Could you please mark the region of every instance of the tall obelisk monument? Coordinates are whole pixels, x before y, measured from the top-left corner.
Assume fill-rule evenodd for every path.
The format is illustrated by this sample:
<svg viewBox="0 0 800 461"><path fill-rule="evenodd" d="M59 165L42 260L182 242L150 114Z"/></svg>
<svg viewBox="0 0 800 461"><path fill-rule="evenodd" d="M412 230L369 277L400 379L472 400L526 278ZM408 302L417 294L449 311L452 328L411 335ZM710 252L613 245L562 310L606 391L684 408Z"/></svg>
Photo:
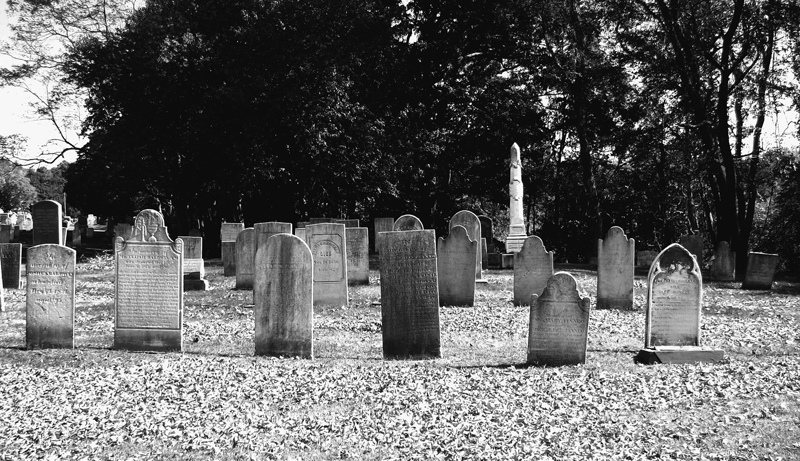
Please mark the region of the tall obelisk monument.
<svg viewBox="0 0 800 461"><path fill-rule="evenodd" d="M510 196L509 213L509 231L506 240L506 253L515 253L520 251L524 242L527 237L523 212L523 189L520 150L518 145L514 143L511 148L510 163L510 177L509 192Z"/></svg>

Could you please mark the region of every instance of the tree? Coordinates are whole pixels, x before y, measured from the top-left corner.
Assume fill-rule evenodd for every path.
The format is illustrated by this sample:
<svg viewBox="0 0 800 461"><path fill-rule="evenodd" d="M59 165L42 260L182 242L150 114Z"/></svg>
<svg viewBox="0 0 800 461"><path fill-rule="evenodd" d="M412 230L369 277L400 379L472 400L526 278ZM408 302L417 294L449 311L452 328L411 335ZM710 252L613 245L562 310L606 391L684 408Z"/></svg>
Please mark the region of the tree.
<svg viewBox="0 0 800 461"><path fill-rule="evenodd" d="M36 189L31 185L22 168L6 159L0 159L0 208L6 211L10 211L15 210L19 211L27 209L30 205L36 201Z"/></svg>

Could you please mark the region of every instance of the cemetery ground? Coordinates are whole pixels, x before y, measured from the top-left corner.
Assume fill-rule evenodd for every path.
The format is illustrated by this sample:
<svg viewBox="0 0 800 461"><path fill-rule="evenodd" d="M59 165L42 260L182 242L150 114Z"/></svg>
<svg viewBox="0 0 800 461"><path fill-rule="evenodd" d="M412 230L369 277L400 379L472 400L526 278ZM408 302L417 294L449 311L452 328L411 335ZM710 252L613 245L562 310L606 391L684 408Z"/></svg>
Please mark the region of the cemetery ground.
<svg viewBox="0 0 800 461"><path fill-rule="evenodd" d="M379 273L372 269L369 286L351 287L350 306L314 309L314 360L254 357L252 291L233 290L234 278L224 278L219 260L206 261L211 291L185 293L184 353L138 353L113 350L113 258L99 257L78 264L75 350L25 350L24 290L5 290L7 309L0 317L0 459L554 459L797 459L800 449L800 283L777 280L772 291L740 291L737 284L705 282L702 330L704 345L726 350L726 360L719 364L637 366L632 359L643 345L646 277L636 274L634 311L591 310L587 364L555 368L525 367L529 308L512 306L512 271L485 271L487 283L477 287L475 307L442 307L440 316L442 359L419 361L385 361L382 357ZM596 273L572 268L583 296L595 296Z"/></svg>

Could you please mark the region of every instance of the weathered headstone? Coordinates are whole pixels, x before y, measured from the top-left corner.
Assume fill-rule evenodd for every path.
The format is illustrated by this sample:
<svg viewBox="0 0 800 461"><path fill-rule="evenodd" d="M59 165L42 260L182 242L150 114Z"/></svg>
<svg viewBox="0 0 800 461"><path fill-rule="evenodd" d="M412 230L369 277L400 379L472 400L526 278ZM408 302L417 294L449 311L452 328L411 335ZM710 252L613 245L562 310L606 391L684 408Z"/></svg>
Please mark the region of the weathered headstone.
<svg viewBox="0 0 800 461"><path fill-rule="evenodd" d="M487 268L488 270L488 253L487 242L486 238L481 238L481 264L482 268Z"/></svg>
<svg viewBox="0 0 800 461"><path fill-rule="evenodd" d="M546 250L542 241L538 236L530 236L525 241L520 251L515 254L513 259L514 279L514 305L528 305L533 294L541 295L554 271L553 266L553 252Z"/></svg>
<svg viewBox="0 0 800 461"><path fill-rule="evenodd" d="M481 236L481 225L480 221L476 215L469 211L463 210L456 213L450 220L449 225L449 229L452 229L456 226L463 226L467 232L470 240L476 241L480 246ZM481 254L480 247L475 256L475 281L484 281L482 271Z"/></svg>
<svg viewBox="0 0 800 461"><path fill-rule="evenodd" d="M407 214L403 215L396 220L393 226L393 231L403 231L420 230L424 230L424 227L421 221L414 215Z"/></svg>
<svg viewBox="0 0 800 461"><path fill-rule="evenodd" d="M202 237L202 233L199 229L195 228L189 230L188 235L192 237Z"/></svg>
<svg viewBox="0 0 800 461"><path fill-rule="evenodd" d="M253 259L258 249L259 248L266 244L267 239L273 235L280 233L292 234L292 224L284 222L276 222L266 222L256 223L254 226L255 238L256 244L253 250Z"/></svg>
<svg viewBox="0 0 800 461"><path fill-rule="evenodd" d="M499 253L488 253L488 267L494 269L502 269L502 259L503 255Z"/></svg>
<svg viewBox="0 0 800 461"><path fill-rule="evenodd" d="M126 240L130 239L131 234L133 229L131 225L126 223L119 223L114 226L114 231L115 237L122 238Z"/></svg>
<svg viewBox="0 0 800 461"><path fill-rule="evenodd" d="M244 229L244 223L221 223L220 238L221 236L221 255L223 266L223 276L236 276L236 247L235 243L239 233Z"/></svg>
<svg viewBox="0 0 800 461"><path fill-rule="evenodd" d="M391 217L379 217L374 219L374 243L373 243L375 252L378 254L381 242L381 238L380 233L385 232L393 231L393 227L395 222L395 219Z"/></svg>
<svg viewBox="0 0 800 461"><path fill-rule="evenodd" d="M722 241L717 244L711 265L710 276L712 280L721 281L734 281L735 277L735 265L736 255L727 242Z"/></svg>
<svg viewBox="0 0 800 461"><path fill-rule="evenodd" d="M256 255L255 266L254 299L258 300L255 304L255 355L313 358L313 262L311 253L304 241L293 235L279 233L272 236L260 247Z"/></svg>
<svg viewBox="0 0 800 461"><path fill-rule="evenodd" d="M44 244L29 248L27 254L26 321L26 345L28 349L53 348L74 348L75 297L75 274L76 252L69 248L54 244Z"/></svg>
<svg viewBox="0 0 800 461"><path fill-rule="evenodd" d="M509 231L506 240L506 253L516 253L520 251L527 238L523 210L523 193L522 170L520 148L515 142L511 147L510 160L509 206Z"/></svg>
<svg viewBox="0 0 800 461"><path fill-rule="evenodd" d="M33 245L48 244L55 244L64 245L64 240L62 230L62 208L60 203L52 200L43 200L31 206L31 210L33 221Z"/></svg>
<svg viewBox="0 0 800 461"><path fill-rule="evenodd" d="M766 290L770 290L772 285L779 258L778 254L771 254L756 252L750 252L748 256L748 263L741 289Z"/></svg>
<svg viewBox="0 0 800 461"><path fill-rule="evenodd" d="M349 285L365 285L369 284L369 240L368 242L369 229L365 227L345 227L347 258L347 279Z"/></svg>
<svg viewBox="0 0 800 461"><path fill-rule="evenodd" d="M117 236L115 243L116 277L115 324L114 347L120 349L166 351L182 351L183 291L183 243L180 238L173 242L168 236L163 217L157 210L146 209L140 212L135 219L132 235L128 241Z"/></svg>
<svg viewBox="0 0 800 461"><path fill-rule="evenodd" d="M486 245L481 245L486 248L485 252L490 253L495 252L494 244L493 225L493 220L487 216L483 215L479 215L478 218L481 224L481 237L486 240ZM483 268L486 268L485 264Z"/></svg>
<svg viewBox="0 0 800 461"><path fill-rule="evenodd" d="M381 296L383 354L386 359L441 357L436 245L435 230L421 230L419 231L408 231L386 232L380 254Z"/></svg>
<svg viewBox="0 0 800 461"><path fill-rule="evenodd" d="M609 230L605 239L598 239L597 299L597 309L610 309L633 310L633 292L634 270L635 242L633 238L627 238L622 228L613 225Z"/></svg>
<svg viewBox="0 0 800 461"><path fill-rule="evenodd" d="M0 244L10 243L14 239L13 228L11 225L3 224L0 227Z"/></svg>
<svg viewBox="0 0 800 461"><path fill-rule="evenodd" d="M650 267L658 254L658 252L650 250L645 250L643 251L638 251L636 255L637 261L637 267Z"/></svg>
<svg viewBox="0 0 800 461"><path fill-rule="evenodd" d="M245 229L245 223L221 223L220 236L222 242L235 242L237 238L239 233Z"/></svg>
<svg viewBox="0 0 800 461"><path fill-rule="evenodd" d="M360 223L359 219L334 219L333 222L336 223L345 225L346 228L355 228L360 227Z"/></svg>
<svg viewBox="0 0 800 461"><path fill-rule="evenodd" d="M184 291L205 291L209 289L208 280L205 279L205 273L202 242L203 242L203 237L185 236L178 237L183 241L183 265Z"/></svg>
<svg viewBox="0 0 800 461"><path fill-rule="evenodd" d="M314 291L314 306L324 305L339 306L347 305L349 301L347 286L347 251L344 225L332 223L321 223L306 226L306 241L312 253L314 265L313 279Z"/></svg>
<svg viewBox="0 0 800 461"><path fill-rule="evenodd" d="M255 232L253 228L246 228L239 233L237 237L235 250L236 256L236 282L235 287L238 289L253 289L254 265L254 248L256 247Z"/></svg>
<svg viewBox="0 0 800 461"><path fill-rule="evenodd" d="M312 222L308 221L299 221L297 224L296 228L304 228Z"/></svg>
<svg viewBox="0 0 800 461"><path fill-rule="evenodd" d="M451 228L447 238L437 238L437 258L439 301L439 306L474 306L475 288L475 273L474 268L475 254L478 250L478 245L476 241L471 239L463 226L458 225Z"/></svg>
<svg viewBox="0 0 800 461"><path fill-rule="evenodd" d="M21 282L22 244L18 243L9 243L5 244L0 244L0 264L2 276L2 287L6 289L22 289Z"/></svg>
<svg viewBox="0 0 800 461"><path fill-rule="evenodd" d="M570 273L558 272L549 278L541 296L533 294L530 301L530 311L527 356L527 363L538 365L557 366L582 364L586 362L586 355L590 309L590 298L581 298L578 292L576 280Z"/></svg>
<svg viewBox="0 0 800 461"><path fill-rule="evenodd" d="M703 249L704 247L702 235L698 234L691 234L687 235L681 236L678 243L682 246L693 255L694 255L698 263L701 267L703 264Z"/></svg>
<svg viewBox="0 0 800 461"><path fill-rule="evenodd" d="M302 240L305 241L306 237L306 232L304 227L302 228L296 228L294 231L294 235L298 237Z"/></svg>

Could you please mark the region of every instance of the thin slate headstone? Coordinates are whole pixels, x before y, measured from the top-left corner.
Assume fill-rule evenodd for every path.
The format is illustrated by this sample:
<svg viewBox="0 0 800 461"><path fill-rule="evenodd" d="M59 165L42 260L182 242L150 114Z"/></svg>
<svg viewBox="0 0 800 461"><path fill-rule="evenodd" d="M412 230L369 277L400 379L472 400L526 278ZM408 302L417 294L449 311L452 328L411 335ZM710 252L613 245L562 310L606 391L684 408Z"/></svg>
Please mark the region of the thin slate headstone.
<svg viewBox="0 0 800 461"><path fill-rule="evenodd" d="M643 251L638 251L636 256L637 260L637 267L650 267L658 254L658 252L650 250L645 250Z"/></svg>
<svg viewBox="0 0 800 461"><path fill-rule="evenodd" d="M419 231L396 231L384 233L384 241L380 256L382 332L384 358L389 359L424 358L434 358L441 357L436 245L435 230L421 230Z"/></svg>
<svg viewBox="0 0 800 461"><path fill-rule="evenodd" d="M704 245L702 235L698 234L691 234L687 235L681 236L678 243L682 246L693 255L694 255L697 260L699 265L702 266L703 262L703 251Z"/></svg>
<svg viewBox="0 0 800 461"><path fill-rule="evenodd" d="M365 227L345 227L346 240L347 260L347 280L349 285L365 285L369 284L369 240L368 242L369 229Z"/></svg>
<svg viewBox="0 0 800 461"><path fill-rule="evenodd" d="M533 294L530 301L530 311L527 356L527 363L537 365L555 366L584 364L586 360L590 306L589 298L581 298L578 292L576 280L570 273L558 272L549 278L541 296Z"/></svg>
<svg viewBox="0 0 800 461"><path fill-rule="evenodd" d="M2 287L6 289L22 289L21 281L22 251L22 244L18 243L9 243L7 244L0 244L0 264L2 275Z"/></svg>
<svg viewBox="0 0 800 461"><path fill-rule="evenodd" d="M255 355L313 358L313 262L311 252L305 242L293 235L278 233L268 238L265 244L260 247L256 255L255 266L254 299L258 300L255 304Z"/></svg>
<svg viewBox="0 0 800 461"><path fill-rule="evenodd" d="M623 229L617 226L613 226L609 230L605 239L598 239L597 299L597 309L608 309L633 310L633 292L634 270L635 242L633 238L627 238Z"/></svg>
<svg viewBox="0 0 800 461"><path fill-rule="evenodd" d="M466 229L461 225L450 228L450 234L445 238L440 237L437 241L437 258L439 301L439 306L474 306L475 288L475 273L474 268L475 254L478 250L478 243L470 238Z"/></svg>
<svg viewBox="0 0 800 461"><path fill-rule="evenodd" d="M31 206L31 210L33 221L33 245L48 244L55 244L64 245L64 240L62 230L62 223L63 217L61 203L50 200L43 200Z"/></svg>
<svg viewBox="0 0 800 461"><path fill-rule="evenodd" d="M424 230L424 227L421 221L415 215L407 214L403 215L396 220L393 226L393 231L405 231L420 230Z"/></svg>
<svg viewBox="0 0 800 461"><path fill-rule="evenodd" d="M646 315L646 348L661 346L701 346L700 327L702 296L702 276L696 260L690 252L679 244L672 244L659 254L651 267L648 278L648 293Z"/></svg>
<svg viewBox="0 0 800 461"><path fill-rule="evenodd" d="M550 277L554 274L553 263L553 252L546 250L542 241L538 236L528 236L519 251L513 255L514 282L514 306L527 305L533 294L541 295Z"/></svg>
<svg viewBox="0 0 800 461"><path fill-rule="evenodd" d="M480 246L481 238L481 223L477 216L473 213L467 210L463 210L456 213L450 220L449 225L449 229L459 225L464 227L466 230L470 240L477 241ZM483 281L482 269L481 252L479 248L475 256L475 281Z"/></svg>
<svg viewBox="0 0 800 461"><path fill-rule="evenodd" d="M385 232L393 231L393 227L395 222L395 219L391 217L379 217L374 219L374 250L377 254L379 251L381 238L380 233Z"/></svg>
<svg viewBox="0 0 800 461"><path fill-rule="evenodd" d="M345 225L346 228L355 228L360 227L360 223L359 219L334 219L333 222L336 223Z"/></svg>
<svg viewBox="0 0 800 461"><path fill-rule="evenodd" d="M483 215L479 215L478 218L480 220L481 228L481 237L486 240L486 244L489 245L484 252L491 253L495 252L494 245L493 224L493 220L487 216ZM487 245L482 245L485 247Z"/></svg>
<svg viewBox="0 0 800 461"><path fill-rule="evenodd" d="M314 287L314 306L324 305L339 306L347 305L349 301L347 285L347 254L345 228L343 224L327 223L311 224L306 227L306 242L311 250L314 263L313 283Z"/></svg>
<svg viewBox="0 0 800 461"><path fill-rule="evenodd" d="M779 258L778 254L772 254L756 252L750 252L748 256L748 262L743 283L742 282L742 289L762 290L771 290Z"/></svg>
<svg viewBox="0 0 800 461"><path fill-rule="evenodd" d="M236 275L236 247L235 243L239 233L244 230L244 223L221 223L221 255L223 266L223 275L227 277Z"/></svg>
<svg viewBox="0 0 800 461"><path fill-rule="evenodd" d="M236 282L235 287L238 289L252 289L254 277L254 264L255 232L253 228L246 228L237 236L236 247Z"/></svg>
<svg viewBox="0 0 800 461"><path fill-rule="evenodd" d="M734 281L735 277L735 267L736 253L732 250L727 242L722 241L717 244L711 266L710 275L712 280L721 281Z"/></svg>
<svg viewBox="0 0 800 461"><path fill-rule="evenodd" d="M27 253L26 322L26 348L31 349L54 348L74 348L75 299L75 274L76 254L75 250L57 244L45 244L29 248Z"/></svg>
<svg viewBox="0 0 800 461"><path fill-rule="evenodd" d="M114 347L119 349L161 351L182 351L183 291L183 241L179 238L173 242L168 236L162 215L157 210L147 209L140 212L135 219L132 237L128 240L117 237L115 244L116 283Z"/></svg>

